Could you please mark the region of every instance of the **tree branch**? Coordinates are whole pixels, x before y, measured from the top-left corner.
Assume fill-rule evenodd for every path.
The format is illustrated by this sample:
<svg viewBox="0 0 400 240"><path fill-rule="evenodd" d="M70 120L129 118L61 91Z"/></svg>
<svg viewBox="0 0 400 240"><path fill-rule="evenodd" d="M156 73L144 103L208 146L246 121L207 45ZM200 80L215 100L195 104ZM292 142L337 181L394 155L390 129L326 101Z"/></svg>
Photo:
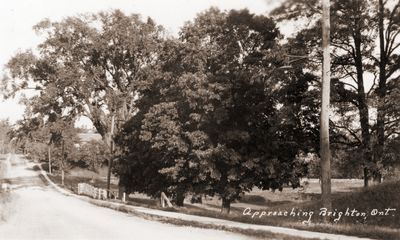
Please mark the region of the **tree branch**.
<svg viewBox="0 0 400 240"><path fill-rule="evenodd" d="M332 121L330 119L330 123L333 124L331 125L339 129L343 129L349 132L351 136L352 136L356 139L359 144L362 144L362 142L360 138L358 137L356 132L345 126L341 126L337 125Z"/></svg>

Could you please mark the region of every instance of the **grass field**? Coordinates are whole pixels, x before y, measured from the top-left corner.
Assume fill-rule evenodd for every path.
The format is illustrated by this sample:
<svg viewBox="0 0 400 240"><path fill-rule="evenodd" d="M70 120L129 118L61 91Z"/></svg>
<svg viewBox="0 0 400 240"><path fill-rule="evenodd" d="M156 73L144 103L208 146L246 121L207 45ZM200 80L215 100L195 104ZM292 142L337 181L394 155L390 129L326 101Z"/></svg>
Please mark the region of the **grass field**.
<svg viewBox="0 0 400 240"><path fill-rule="evenodd" d="M302 181L303 188L298 189L284 188L282 192L263 191L256 189L242 197L242 199L232 204L231 215L221 215L219 210L221 202L217 197L211 198L203 198L203 204L189 204L190 195L185 202L185 207L164 209L168 211L173 211L202 216L220 218L247 223L288 227L307 230L358 236L389 240L400 239L400 213L400 181L390 181L364 189L362 180L356 179L333 179L332 184L333 212L330 218L332 224L325 224L321 215L320 191L319 181L315 179L307 179ZM87 177L82 174L66 174L65 187L75 191L79 182L88 182L97 187L106 188L105 178L100 175L87 174ZM158 201L150 198L143 194L130 194L127 204L159 209ZM300 214L296 216L260 216L263 211L267 214L274 213L294 212ZM61 182L60 175L55 175L50 178L57 183ZM246 208L251 210L251 215L243 214ZM116 181L111 188L117 190ZM388 208L397 210L391 210L386 214ZM258 215L251 217L257 211ZM312 217L309 216L312 211Z"/></svg>

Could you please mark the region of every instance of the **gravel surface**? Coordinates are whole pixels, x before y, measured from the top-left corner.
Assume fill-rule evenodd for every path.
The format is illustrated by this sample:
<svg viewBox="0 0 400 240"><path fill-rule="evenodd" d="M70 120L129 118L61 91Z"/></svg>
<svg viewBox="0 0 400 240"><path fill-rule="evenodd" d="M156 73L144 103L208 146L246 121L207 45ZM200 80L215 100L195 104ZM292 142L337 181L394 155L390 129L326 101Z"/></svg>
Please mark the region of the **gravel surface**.
<svg viewBox="0 0 400 240"><path fill-rule="evenodd" d="M11 156L6 175L12 186L12 202L9 206L7 221L0 224L0 239L74 239L121 239L172 240L205 239L209 240L216 239L225 239L229 240L242 239L252 239L243 235L214 230L175 226L147 220L105 208L98 207L77 198L61 194L43 184L38 176L38 172L33 171L32 164L26 161L20 156Z"/></svg>

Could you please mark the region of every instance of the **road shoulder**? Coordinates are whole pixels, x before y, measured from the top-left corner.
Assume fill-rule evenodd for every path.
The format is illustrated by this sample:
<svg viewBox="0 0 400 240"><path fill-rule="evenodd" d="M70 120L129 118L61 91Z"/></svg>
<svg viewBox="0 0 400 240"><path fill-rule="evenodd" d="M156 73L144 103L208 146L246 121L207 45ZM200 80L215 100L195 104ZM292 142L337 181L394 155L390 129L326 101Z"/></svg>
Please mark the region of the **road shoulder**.
<svg viewBox="0 0 400 240"><path fill-rule="evenodd" d="M80 199L101 207L105 207L111 209L128 213L148 219L179 225L191 226L205 228L211 228L235 232L239 232L247 235L249 234L257 237L261 237L265 234L280 235L285 235L289 237L297 237L295 239L314 239L343 240L370 240L372 239L358 237L326 233L314 232L289 228L261 225L243 223L220 219L185 214L135 206L125 204L121 202L100 200L94 199L84 196L78 195L58 186L48 177L46 173L39 164L40 172L43 177L54 189L63 194L69 196L73 196Z"/></svg>

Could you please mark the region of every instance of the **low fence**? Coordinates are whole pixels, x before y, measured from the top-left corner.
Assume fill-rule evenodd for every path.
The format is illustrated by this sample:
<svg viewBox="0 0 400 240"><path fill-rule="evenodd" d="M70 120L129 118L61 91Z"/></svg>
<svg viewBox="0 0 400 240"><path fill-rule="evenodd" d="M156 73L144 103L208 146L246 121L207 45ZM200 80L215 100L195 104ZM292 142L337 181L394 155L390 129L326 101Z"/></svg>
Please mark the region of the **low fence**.
<svg viewBox="0 0 400 240"><path fill-rule="evenodd" d="M101 188L97 188L89 184L85 183L78 183L78 194L81 195L85 195L91 197L95 199L106 200L107 198L107 190ZM172 203L171 202L164 192L161 192L160 201L161 201L161 205L164 209L167 206L171 208L173 207ZM110 198L118 199L116 198L118 198L118 194L119 193L110 191ZM124 192L121 197L122 197L122 202L126 202L126 193Z"/></svg>
<svg viewBox="0 0 400 240"><path fill-rule="evenodd" d="M9 192L11 188L12 187L8 184L10 183L1 183L1 191L0 192Z"/></svg>
<svg viewBox="0 0 400 240"><path fill-rule="evenodd" d="M80 195L84 195L89 196L95 199L100 199L104 200L107 199L107 190L101 188L97 188L89 184L85 183L78 183L78 194Z"/></svg>

